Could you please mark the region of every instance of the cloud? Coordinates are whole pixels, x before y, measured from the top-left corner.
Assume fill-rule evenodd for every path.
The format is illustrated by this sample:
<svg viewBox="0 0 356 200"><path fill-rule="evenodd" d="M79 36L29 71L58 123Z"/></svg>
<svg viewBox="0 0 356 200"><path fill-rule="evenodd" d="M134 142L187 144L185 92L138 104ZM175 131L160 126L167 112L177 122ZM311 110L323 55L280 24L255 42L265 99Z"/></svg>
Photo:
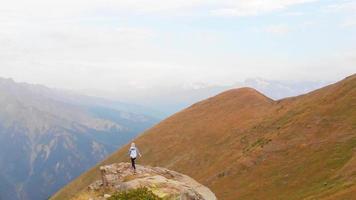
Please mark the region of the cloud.
<svg viewBox="0 0 356 200"><path fill-rule="evenodd" d="M34 0L19 0L3 1L0 10L0 76L8 76L23 81L47 84L51 86L78 89L90 88L115 90L137 88L150 88L158 85L191 84L196 82L209 83L228 83L251 76L263 76L270 78L292 74L296 67L295 61L302 60L308 63L308 59L297 55L284 62L285 56L278 52L289 53L288 47L280 45L287 50L269 48L269 40L253 33L250 27L263 27L258 31L279 35L284 35L299 29L298 25L288 23L284 21L276 21L268 16L263 20L252 17L247 20L224 20L221 16L244 17L259 16L276 12L307 12L308 10L288 8L316 1L312 0L152 0ZM303 43L304 39L296 35L296 40L290 41L292 45L299 41L300 48L308 48L310 44ZM283 20L289 16L279 16L277 20ZM336 42L336 38L331 38L330 43ZM191 14L187 18L186 13ZM298 77L303 78L304 74Z"/></svg>
<svg viewBox="0 0 356 200"><path fill-rule="evenodd" d="M285 16L302 16L306 14L302 12L301 12L287 12L282 14Z"/></svg>
<svg viewBox="0 0 356 200"><path fill-rule="evenodd" d="M131 0L77 0L73 1L67 0L56 0L52 1L44 0L34 0L30 1L22 0L12 0L2 4L0 11L0 16L9 16L9 14L17 16L35 17L44 16L48 18L75 16L91 13L95 13L97 11L110 11L115 12L118 14L159 14L170 15L189 11L199 10L203 12L218 16L254 16L258 15L286 9L293 6L317 1L319 0L188 0Z"/></svg>
<svg viewBox="0 0 356 200"><path fill-rule="evenodd" d="M347 0L345 1L341 1L337 3L331 4L325 7L324 10L324 11L329 12L352 12L352 13L356 12L356 1L354 0Z"/></svg>
<svg viewBox="0 0 356 200"><path fill-rule="evenodd" d="M278 25L273 25L267 26L264 30L265 32L277 35L285 35L289 33L290 31L291 33L291 28L289 26L280 24Z"/></svg>
<svg viewBox="0 0 356 200"><path fill-rule="evenodd" d="M30 1L22 0L12 0L2 4L0 10L1 15L3 14L9 17L9 13L16 16L24 16L33 18L40 17L52 18L61 17L66 17L81 16L91 14L97 12L107 11L118 12L117 14L148 14L164 12L168 14L176 11L206 4L204 0L170 0L166 1L162 0L73 0L75 1L67 0L55 0L51 1L45 0L34 0Z"/></svg>
<svg viewBox="0 0 356 200"><path fill-rule="evenodd" d="M355 27L356 25L356 0L345 0L347 1L342 1L337 3L331 4L324 7L323 11L328 14L342 14L344 15L344 19L340 22L340 27L346 28Z"/></svg>
<svg viewBox="0 0 356 200"><path fill-rule="evenodd" d="M348 28L352 27L356 27L356 21L353 17L353 19L348 19L341 23L341 27Z"/></svg>
<svg viewBox="0 0 356 200"><path fill-rule="evenodd" d="M284 10L292 6L313 2L317 1L315 0L241 0L239 1L235 1L225 2L224 5L221 5L221 8L215 9L211 11L211 14L219 16L255 16L272 12L277 11Z"/></svg>

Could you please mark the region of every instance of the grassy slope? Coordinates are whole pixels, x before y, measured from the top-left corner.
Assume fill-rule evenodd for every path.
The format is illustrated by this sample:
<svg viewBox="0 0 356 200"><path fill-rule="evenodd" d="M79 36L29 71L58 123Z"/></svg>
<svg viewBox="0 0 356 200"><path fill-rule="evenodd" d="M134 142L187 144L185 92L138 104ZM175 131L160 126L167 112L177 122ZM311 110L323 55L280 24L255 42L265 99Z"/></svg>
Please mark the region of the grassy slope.
<svg viewBox="0 0 356 200"><path fill-rule="evenodd" d="M277 101L273 101L253 90L247 88L228 91L217 96L198 103L183 111L163 121L139 137L136 141L144 156L140 164L156 165L166 167L189 175L211 188L220 199L232 200L237 199L297 199L351 199L356 190L355 184L356 180L356 74L338 83L302 96ZM59 191L52 199L66 199L81 190L98 177L98 171L96 166ZM127 145L98 165L127 160Z"/></svg>

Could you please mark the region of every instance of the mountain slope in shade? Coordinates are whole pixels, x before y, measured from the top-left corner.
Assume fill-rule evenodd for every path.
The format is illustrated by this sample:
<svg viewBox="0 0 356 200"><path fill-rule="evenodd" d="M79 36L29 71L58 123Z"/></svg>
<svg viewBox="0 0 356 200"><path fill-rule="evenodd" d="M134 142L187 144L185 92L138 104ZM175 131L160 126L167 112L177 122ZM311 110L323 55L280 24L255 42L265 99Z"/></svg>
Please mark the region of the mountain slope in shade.
<svg viewBox="0 0 356 200"><path fill-rule="evenodd" d="M140 132L154 124L155 119L142 115L117 110L94 104L75 103L64 99L69 99L69 94L59 94L54 90L41 86L15 82L8 79L0 79L0 199L13 200L30 200L34 199L38 200L45 199L61 187L102 159L107 155L134 137Z"/></svg>
<svg viewBox="0 0 356 200"><path fill-rule="evenodd" d="M287 199L291 200L310 199L353 199L356 191L356 74L337 83L301 96L274 101L254 90L249 88L231 90L196 104L168 118L144 133L136 141L144 156L139 162L146 165L166 167L187 174L212 189L219 199L230 200L241 199ZM58 192L52 199L66 199L82 189L98 177L98 166L127 160L127 152L128 146L125 146L104 161L85 173Z"/></svg>

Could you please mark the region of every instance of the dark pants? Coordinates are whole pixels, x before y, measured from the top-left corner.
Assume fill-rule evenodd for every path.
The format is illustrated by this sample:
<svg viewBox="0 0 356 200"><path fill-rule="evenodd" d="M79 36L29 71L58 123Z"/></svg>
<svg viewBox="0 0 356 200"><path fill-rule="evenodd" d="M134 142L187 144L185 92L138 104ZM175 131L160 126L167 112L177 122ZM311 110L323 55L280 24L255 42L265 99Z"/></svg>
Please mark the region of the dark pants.
<svg viewBox="0 0 356 200"><path fill-rule="evenodd" d="M131 158L131 163L133 168L136 170L135 162L136 158Z"/></svg>

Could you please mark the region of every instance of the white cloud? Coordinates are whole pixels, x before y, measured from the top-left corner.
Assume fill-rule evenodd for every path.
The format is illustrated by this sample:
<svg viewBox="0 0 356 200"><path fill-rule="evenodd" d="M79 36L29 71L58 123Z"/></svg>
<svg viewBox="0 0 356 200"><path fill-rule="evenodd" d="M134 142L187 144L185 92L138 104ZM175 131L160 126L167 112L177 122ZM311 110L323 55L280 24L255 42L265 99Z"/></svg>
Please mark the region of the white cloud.
<svg viewBox="0 0 356 200"><path fill-rule="evenodd" d="M355 27L356 25L356 0L347 0L343 1L339 1L341 2L331 4L327 6L323 9L324 12L328 14L340 14L346 15L342 21L340 22L340 26L344 28L346 28Z"/></svg>
<svg viewBox="0 0 356 200"><path fill-rule="evenodd" d="M113 90L139 88L148 88L163 84L167 85L192 84L199 82L206 84L224 84L251 76L264 76L274 78L291 71L295 70L296 66L290 64L291 60L284 61L281 55L270 58L270 52L261 53L266 41L261 40L257 47L249 44L255 42L245 33L230 29L230 25L245 29L237 24L220 23L220 16L258 16L280 11L287 12L290 7L315 1L312 0L155 0L21 0L1 1L0 13L0 76L8 76L23 81L47 84L51 86L78 89L92 88ZM284 35L299 28L284 22L270 22L278 24L266 27L265 23L257 25L269 34ZM191 13L193 18L178 19L177 14ZM203 22L197 26L192 22L197 19ZM214 23L223 29L208 27ZM165 23L170 23L168 29ZM213 19L213 21L203 21Z"/></svg>
<svg viewBox="0 0 356 200"><path fill-rule="evenodd" d="M344 1L339 1L341 2L331 4L325 7L324 11L329 12L352 12L352 13L356 12L356 1L354 0L348 0Z"/></svg>
<svg viewBox="0 0 356 200"><path fill-rule="evenodd" d="M166 0L168 1L160 0L55 0L51 1L45 0L34 0L30 1L24 0L14 0L1 3L0 14L8 16L8 12L16 16L24 16L33 18L38 17L45 17L50 19L58 17L64 17L66 18L76 16L86 15L97 12L106 11L110 11L122 13L136 14L161 12L165 12L167 13L181 9L185 9L201 5L205 5L207 1L201 0Z"/></svg>
<svg viewBox="0 0 356 200"><path fill-rule="evenodd" d="M282 15L286 16L302 16L306 13L300 12L287 12Z"/></svg>
<svg viewBox="0 0 356 200"><path fill-rule="evenodd" d="M348 19L341 23L341 26L345 28L354 27L356 27L356 21L353 17L352 19Z"/></svg>
<svg viewBox="0 0 356 200"><path fill-rule="evenodd" d="M271 25L265 28L265 32L277 35L285 35L289 33L290 31L291 33L291 28L289 26L281 24L277 25Z"/></svg>
<svg viewBox="0 0 356 200"><path fill-rule="evenodd" d="M43 0L34 0L30 1L22 0L13 0L2 3L0 10L0 16L13 16L22 17L20 16L33 17L45 16L48 18L75 16L91 13L91 12L107 10L124 14L142 14L163 13L167 15L175 13L189 11L189 9L201 9L214 15L233 16L253 16L286 9L291 6L317 1L319 0L188 0L119 0L57 0L53 1Z"/></svg>
<svg viewBox="0 0 356 200"><path fill-rule="evenodd" d="M212 10L211 12L213 15L224 16L254 16L287 9L289 7L297 5L307 3L314 2L317 0L242 0L238 1L227 1L217 9Z"/></svg>

